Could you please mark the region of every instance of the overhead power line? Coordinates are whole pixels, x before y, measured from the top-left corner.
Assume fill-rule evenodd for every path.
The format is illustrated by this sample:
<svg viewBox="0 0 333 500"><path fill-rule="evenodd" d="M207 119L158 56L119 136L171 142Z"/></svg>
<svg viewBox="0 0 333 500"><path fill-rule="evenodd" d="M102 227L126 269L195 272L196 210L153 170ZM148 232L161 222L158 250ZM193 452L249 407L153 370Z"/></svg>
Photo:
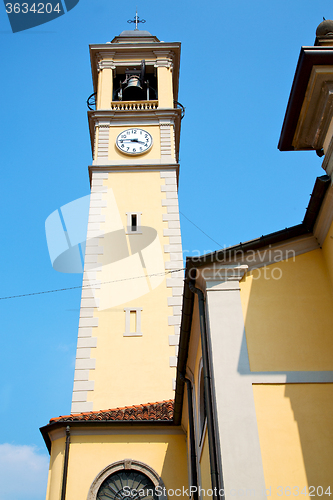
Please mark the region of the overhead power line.
<svg viewBox="0 0 333 500"><path fill-rule="evenodd" d="M48 290L41 291L28 293L15 295L10 296L0 297L0 300L5 300L26 297L39 295L53 293L78 289L90 288L93 285L79 285L81 286L67 287L58 289ZM157 273L149 275L137 276L138 277L127 278L105 282L100 283L102 284L106 284L119 282L149 277L165 275L180 271L184 271L186 268L178 268L180 269L170 270L163 273ZM179 212L186 219L207 237L222 249L222 245L211 237L183 213Z"/></svg>
<svg viewBox="0 0 333 500"><path fill-rule="evenodd" d="M194 226L200 231L207 237L212 241L218 245L221 248L224 246L222 245L212 238L198 226L192 221L183 213L180 211L179 213L184 217Z"/></svg>
<svg viewBox="0 0 333 500"><path fill-rule="evenodd" d="M72 290L76 289L93 288L93 283L88 285L84 285L57 289L40 291L10 296L0 297L0 300L4 300L25 297L39 295L59 292ZM115 283L125 281L150 277L156 276L160 276L170 274L176 272L185 270L185 268L180 268L178 269L166 271L162 273L158 273L127 278L117 280L113 280L101 283L102 285L105 284Z"/></svg>

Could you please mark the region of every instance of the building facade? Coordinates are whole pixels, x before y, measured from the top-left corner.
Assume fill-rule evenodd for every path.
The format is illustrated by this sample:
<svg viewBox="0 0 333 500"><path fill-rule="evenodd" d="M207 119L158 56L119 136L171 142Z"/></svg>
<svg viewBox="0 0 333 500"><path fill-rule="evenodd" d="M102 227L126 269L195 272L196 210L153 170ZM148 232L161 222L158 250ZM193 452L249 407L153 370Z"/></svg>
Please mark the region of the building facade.
<svg viewBox="0 0 333 500"><path fill-rule="evenodd" d="M179 372L187 375L187 386L180 376L177 380L174 420L186 427L188 419L182 408L188 404L183 391L192 386L195 435L196 464L199 484L223 490L226 498L328 497L332 494L333 440L332 414L333 384L333 191L332 183L333 143L332 83L333 67L333 21L325 21L319 25L314 47L302 47L288 104L279 144L280 151L315 150L323 159L323 168L327 174L317 178L303 222L298 225L245 243L196 258L187 257L178 366Z"/></svg>
<svg viewBox="0 0 333 500"><path fill-rule="evenodd" d="M90 46L96 109L88 112L94 163L89 167L92 189L85 261L75 375L71 415L54 418L41 430L51 455L47 500L191 497L195 500L225 498L329 497L333 492L332 475L333 459L333 189L331 180L333 160L333 20L319 24L314 47L302 47L280 139L279 150L315 150L323 159L324 176L317 177L303 223L208 255L187 258L184 285L177 190L179 168L178 159L181 113L177 106L180 44L162 42L144 30L125 31L108 44Z"/></svg>

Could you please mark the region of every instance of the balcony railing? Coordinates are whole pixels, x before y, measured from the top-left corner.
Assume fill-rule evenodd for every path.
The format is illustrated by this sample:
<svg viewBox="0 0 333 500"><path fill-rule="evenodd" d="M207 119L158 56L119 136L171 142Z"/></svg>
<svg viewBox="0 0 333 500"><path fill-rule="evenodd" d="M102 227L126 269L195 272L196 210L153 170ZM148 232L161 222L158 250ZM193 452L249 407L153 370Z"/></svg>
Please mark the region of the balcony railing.
<svg viewBox="0 0 333 500"><path fill-rule="evenodd" d="M152 110L156 110L158 106L158 101L153 100L151 101L112 101L111 104L111 108L112 110L123 111Z"/></svg>

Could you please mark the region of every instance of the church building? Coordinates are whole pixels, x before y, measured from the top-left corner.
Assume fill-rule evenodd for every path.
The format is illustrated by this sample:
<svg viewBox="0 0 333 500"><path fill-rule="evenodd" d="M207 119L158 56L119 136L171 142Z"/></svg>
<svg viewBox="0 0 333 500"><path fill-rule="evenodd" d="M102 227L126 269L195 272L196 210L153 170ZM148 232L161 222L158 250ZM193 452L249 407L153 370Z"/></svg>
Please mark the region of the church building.
<svg viewBox="0 0 333 500"><path fill-rule="evenodd" d="M314 150L322 157L325 174L317 179L302 224L200 257L187 257L184 277L177 190L179 171L178 161L182 108L178 101L180 43L164 43L148 32L137 29L123 32L109 43L90 46L95 102L88 114L93 160L90 167L91 195L71 414L51 419L41 430L51 457L46 500L113 500L190 498L194 500L251 498L259 500L289 496L329 498L332 493L333 445L333 191L331 179L333 168L333 20L319 24L314 45L301 50L279 143L280 151Z"/></svg>

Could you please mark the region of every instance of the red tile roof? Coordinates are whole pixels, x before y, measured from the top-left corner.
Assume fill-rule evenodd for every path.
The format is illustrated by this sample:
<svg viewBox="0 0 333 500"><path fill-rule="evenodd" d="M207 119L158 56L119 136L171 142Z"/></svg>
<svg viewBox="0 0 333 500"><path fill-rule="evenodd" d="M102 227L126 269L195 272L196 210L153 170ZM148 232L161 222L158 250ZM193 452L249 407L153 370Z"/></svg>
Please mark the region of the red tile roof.
<svg viewBox="0 0 333 500"><path fill-rule="evenodd" d="M174 399L154 403L150 403L105 410L87 412L57 417L50 420L50 423L88 421L173 421Z"/></svg>

